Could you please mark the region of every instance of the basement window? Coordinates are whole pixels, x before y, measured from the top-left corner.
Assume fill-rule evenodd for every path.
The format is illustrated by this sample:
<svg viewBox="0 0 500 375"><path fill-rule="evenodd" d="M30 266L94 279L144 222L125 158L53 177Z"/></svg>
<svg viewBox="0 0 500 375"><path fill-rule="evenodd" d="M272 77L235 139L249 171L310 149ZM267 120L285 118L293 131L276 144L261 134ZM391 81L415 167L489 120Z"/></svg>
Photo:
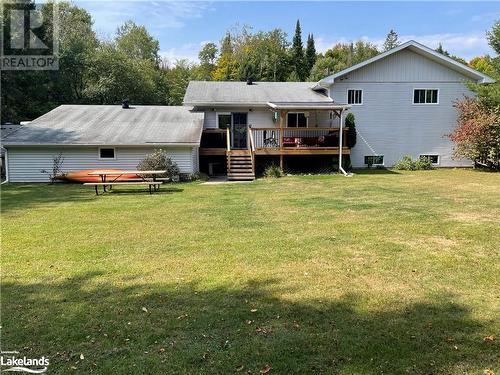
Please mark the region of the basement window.
<svg viewBox="0 0 500 375"><path fill-rule="evenodd" d="M425 160L429 160L431 164L436 165L440 164L439 163L439 155L433 154L422 154L424 155L420 155L420 158Z"/></svg>
<svg viewBox="0 0 500 375"><path fill-rule="evenodd" d="M413 104L438 104L438 89L414 89L413 102Z"/></svg>
<svg viewBox="0 0 500 375"><path fill-rule="evenodd" d="M113 148L99 148L99 159L104 159L102 160L111 159L115 159L115 149Z"/></svg>
<svg viewBox="0 0 500 375"><path fill-rule="evenodd" d="M384 157L383 155L379 155L377 156L365 156L364 159L364 164L369 165L367 166L376 165L383 165L384 163Z"/></svg>

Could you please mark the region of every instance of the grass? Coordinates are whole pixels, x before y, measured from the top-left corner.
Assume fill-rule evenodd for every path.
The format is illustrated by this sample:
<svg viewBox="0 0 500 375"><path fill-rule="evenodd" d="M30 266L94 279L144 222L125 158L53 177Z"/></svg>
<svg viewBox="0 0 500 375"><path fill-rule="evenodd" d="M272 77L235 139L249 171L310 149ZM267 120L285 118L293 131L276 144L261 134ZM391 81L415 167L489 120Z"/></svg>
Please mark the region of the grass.
<svg viewBox="0 0 500 375"><path fill-rule="evenodd" d="M500 232L500 175L469 170L443 170L393 173L387 171L360 173L351 179L338 176L311 176L263 179L247 184L202 185L198 183L178 184L155 195L119 188L107 195L95 197L92 191L76 185L8 185L2 187L2 350L20 350L21 355L50 357L49 373L198 374L258 373L267 365L271 366L270 374L311 373L346 374L482 374L487 369L500 373L500 343L483 338L500 335L499 254Z"/></svg>

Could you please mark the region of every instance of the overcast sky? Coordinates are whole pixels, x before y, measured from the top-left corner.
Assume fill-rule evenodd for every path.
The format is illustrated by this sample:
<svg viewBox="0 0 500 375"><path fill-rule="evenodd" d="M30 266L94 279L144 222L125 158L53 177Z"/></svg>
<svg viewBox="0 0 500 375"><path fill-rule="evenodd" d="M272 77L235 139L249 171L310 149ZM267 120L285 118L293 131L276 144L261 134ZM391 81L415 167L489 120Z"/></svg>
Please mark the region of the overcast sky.
<svg viewBox="0 0 500 375"><path fill-rule="evenodd" d="M304 2L295 1L291 2L250 1L242 2L205 1L201 2L183 1L116 1L112 0L82 1L76 0L77 4L87 9L93 16L95 29L101 37L108 38L112 37L118 25L129 19L146 26L150 33L160 41L161 54L173 61L183 58L197 61L197 54L202 45L209 41L218 42L226 30L236 24L252 26L254 30L269 30L273 28L281 28L286 31L291 39L297 18L301 22L304 42L309 32L314 34L318 51L322 52L337 43L363 39L380 45L391 28L397 31L402 41L413 39L432 48L436 48L439 42L451 53L467 59L480 55L492 54L485 37L485 33L496 19L500 19L500 2L332 2L326 1Z"/></svg>

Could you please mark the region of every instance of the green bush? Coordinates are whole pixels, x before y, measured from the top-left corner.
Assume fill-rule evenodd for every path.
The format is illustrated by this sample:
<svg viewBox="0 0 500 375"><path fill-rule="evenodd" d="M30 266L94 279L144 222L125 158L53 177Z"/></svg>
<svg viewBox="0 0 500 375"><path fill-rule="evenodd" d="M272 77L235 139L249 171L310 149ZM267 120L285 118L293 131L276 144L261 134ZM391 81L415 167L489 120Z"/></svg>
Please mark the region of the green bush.
<svg viewBox="0 0 500 375"><path fill-rule="evenodd" d="M357 141L357 134L355 124L355 117L353 113L348 113L345 119L345 125L348 130L346 135L347 137L346 143L349 148L353 148L356 145Z"/></svg>
<svg viewBox="0 0 500 375"><path fill-rule="evenodd" d="M137 169L140 170L165 170L168 172L160 177L170 178L173 181L179 181L180 171L176 163L172 161L165 151L161 149L156 149L150 154L146 155L146 157L138 164Z"/></svg>
<svg viewBox="0 0 500 375"><path fill-rule="evenodd" d="M416 160L412 160L411 156L406 155L392 167L397 170L412 170L410 171L419 170L428 170L432 169L431 161L427 158L417 158Z"/></svg>
<svg viewBox="0 0 500 375"><path fill-rule="evenodd" d="M264 172L264 177L269 178L279 178L283 176L284 174L282 170L279 166L273 164L267 167L266 168Z"/></svg>

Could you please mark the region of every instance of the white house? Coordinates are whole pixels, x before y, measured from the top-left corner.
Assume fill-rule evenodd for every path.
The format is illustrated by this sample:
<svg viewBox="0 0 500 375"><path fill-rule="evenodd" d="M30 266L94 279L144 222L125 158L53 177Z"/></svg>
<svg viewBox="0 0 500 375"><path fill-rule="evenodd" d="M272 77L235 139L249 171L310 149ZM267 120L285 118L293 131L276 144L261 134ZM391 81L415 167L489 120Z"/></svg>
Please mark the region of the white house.
<svg viewBox="0 0 500 375"><path fill-rule="evenodd" d="M457 113L452 104L464 96L473 96L465 82L492 83L492 78L416 42L410 41L377 56L316 82L190 82L185 95L183 107L138 106L132 109L124 109L119 106L62 106L33 121L19 131L2 138L2 143L7 151L7 172L9 181L44 181L47 177L40 173L40 169L50 169L53 155L62 152L65 158L64 170L115 167L133 169L144 156L154 148L165 148L179 165L181 172L213 171L214 165L227 174L229 179L254 179L256 167L274 158L285 168L289 162L320 157L330 161L350 157L353 167L362 168L372 164L390 167L405 155L429 157L437 167L468 167L471 161L453 159L453 145L446 136L456 125ZM354 113L358 132L356 145L352 148L347 140L344 122L347 112Z"/></svg>

